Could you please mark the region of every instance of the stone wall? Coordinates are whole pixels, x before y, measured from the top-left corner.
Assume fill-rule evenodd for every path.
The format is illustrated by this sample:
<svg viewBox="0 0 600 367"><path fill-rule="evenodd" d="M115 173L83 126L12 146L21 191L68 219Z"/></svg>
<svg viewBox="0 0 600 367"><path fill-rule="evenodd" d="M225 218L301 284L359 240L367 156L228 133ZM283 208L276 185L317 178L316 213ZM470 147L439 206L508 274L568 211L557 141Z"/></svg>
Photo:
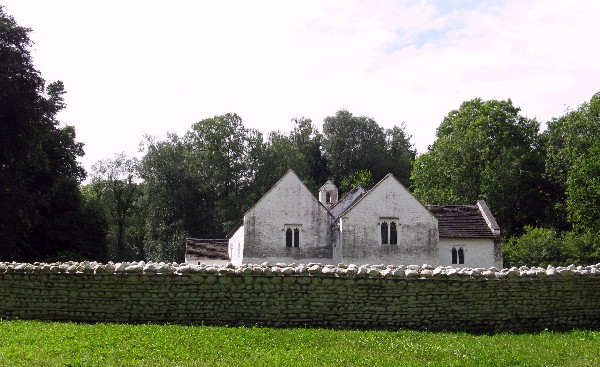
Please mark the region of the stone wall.
<svg viewBox="0 0 600 367"><path fill-rule="evenodd" d="M0 318L8 318L80 321L84 322L173 323L222 325L296 326L365 328L403 328L436 330L499 331L503 330L518 331L547 329L600 328L600 264L584 267L477 269L422 266L358 266L340 264L336 267L317 264L297 265L292 264L227 266L220 267L182 264L130 263L106 264L69 262L50 264L0 263Z"/></svg>
<svg viewBox="0 0 600 367"><path fill-rule="evenodd" d="M376 263L385 259L390 263L419 264L439 264L438 243L439 236L437 219L392 175L388 175L383 179L347 211L341 217L342 242L342 261L360 264ZM383 221L397 223L397 245L383 245L381 237L381 225Z"/></svg>
<svg viewBox="0 0 600 367"><path fill-rule="evenodd" d="M439 264L443 266L448 266L452 265L452 248L463 248L464 252L464 264L457 266L466 267L502 267L502 258L498 259L495 255L495 240L487 238L439 238Z"/></svg>
<svg viewBox="0 0 600 367"><path fill-rule="evenodd" d="M293 171L289 170L244 216L243 261L251 263L258 259L262 261L294 261L302 259L327 259L330 263L333 255L332 244L332 229L334 218L306 187ZM299 247L286 247L286 228L299 229Z"/></svg>

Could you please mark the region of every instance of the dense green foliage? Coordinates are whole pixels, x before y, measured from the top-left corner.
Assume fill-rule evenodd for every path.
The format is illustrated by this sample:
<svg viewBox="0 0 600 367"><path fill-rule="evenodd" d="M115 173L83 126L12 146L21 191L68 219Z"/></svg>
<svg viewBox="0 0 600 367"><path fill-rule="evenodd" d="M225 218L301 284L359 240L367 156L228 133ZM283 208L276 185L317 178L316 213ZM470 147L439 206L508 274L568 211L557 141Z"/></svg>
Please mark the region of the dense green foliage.
<svg viewBox="0 0 600 367"><path fill-rule="evenodd" d="M600 262L600 93L596 93L589 102L585 102L575 110L569 110L562 116L549 121L547 130L541 134L545 153L545 169L541 181L545 187L540 199L546 202L546 212L540 224L548 229L529 230L521 237L510 238L505 245L505 255L506 263L512 265L527 263L532 264L546 264L550 262L556 265L572 263L587 264ZM537 238L534 233L544 233ZM554 236L548 236L551 231Z"/></svg>
<svg viewBox="0 0 600 367"><path fill-rule="evenodd" d="M572 256L575 251L571 248L567 248L567 242L562 240L557 234L555 230L526 226L524 235L512 237L503 245L503 255L506 266L540 266L545 267L548 265L567 265L577 260Z"/></svg>
<svg viewBox="0 0 600 367"><path fill-rule="evenodd" d="M0 321L0 365L21 366L213 366L400 366L563 366L567 365L594 366L600 363L600 331L576 331L557 333L473 335L464 333L401 331L368 331L346 330L207 327L179 326L52 323L29 321Z"/></svg>
<svg viewBox="0 0 600 367"><path fill-rule="evenodd" d="M110 260L121 261L131 259L144 258L142 217L143 209L141 205L142 193L140 185L136 182L139 162L134 158L127 158L123 153L119 153L112 159L105 159L97 162L93 167L94 174L91 179L91 183L82 188L82 192L86 194L89 200L96 202L104 211L104 215L110 225L107 236L107 255Z"/></svg>
<svg viewBox="0 0 600 367"><path fill-rule="evenodd" d="M587 180L584 176L593 173L593 168L589 163L593 164L589 155L597 151L600 141L600 93L596 93L589 102L585 102L575 110L569 110L562 116L549 121L547 130L543 134L546 150L545 177L548 182L548 195L552 204L551 211L551 226L561 230L568 230L573 226L577 226L578 219L576 199L570 210L570 220L567 207L567 191L571 190L572 194L577 195L584 193L580 191ZM574 174L578 177L571 177L571 182L569 185L569 177Z"/></svg>
<svg viewBox="0 0 600 367"><path fill-rule="evenodd" d="M570 170L567 182L567 201L566 205L569 222L577 229L581 231L591 230L595 232L600 232L600 143L596 143L588 152L577 160Z"/></svg>
<svg viewBox="0 0 600 367"><path fill-rule="evenodd" d="M511 101L485 101L475 99L463 103L458 110L451 111L444 119L437 130L435 141L427 153L422 154L416 161L412 177L415 195L424 202L438 204L473 204L479 199L484 199L492 209L497 221L506 233L517 233L526 225L535 225L544 212L544 202L540 198L542 190L540 186L544 165L543 156L540 148L539 125L537 121L523 117Z"/></svg>
<svg viewBox="0 0 600 367"><path fill-rule="evenodd" d="M438 128L435 142L426 153L416 159L412 176L414 192L423 202L445 204L471 203L479 199L485 199L503 230L505 266L587 263L600 261L600 187L598 179L600 175L600 94L595 94L589 103L583 103L579 108L549 122L547 131L540 133L537 121L522 117L519 109L513 106L511 101L484 101L477 99L463 103L458 110L451 111Z"/></svg>
<svg viewBox="0 0 600 367"><path fill-rule="evenodd" d="M340 110L333 116L325 117L323 124L323 149L328 162L329 169L334 182L340 182L359 171L366 170L370 171L374 181L380 181L387 173L392 173L408 188L412 162L415 158L416 152L410 142L410 137L404 130L404 126L399 127L395 126L391 129L386 130L379 126L373 119L363 116L355 116L346 110Z"/></svg>
<svg viewBox="0 0 600 367"><path fill-rule="evenodd" d="M200 120L184 135L169 134L165 140L148 137L140 160L119 154L94 164L90 182L81 187L86 174L76 160L83 155L83 143L76 142L74 127L60 125L56 115L65 108L63 83L46 83L31 62L29 29L21 27L0 6L0 244L0 259L24 261L59 260L134 260L183 261L185 237L221 238L238 224L244 213L291 168L295 171L313 193L330 178L341 190L341 196L359 183L367 189L391 172L425 204L472 204L484 198L502 228L506 265L532 265L600 262L600 92L577 108L549 121L541 134L539 121L525 117L511 101L472 99L449 113L438 127L433 145L418 157L403 124L386 130L373 119L341 110L323 120L322 134L309 118L296 118L290 132L273 131L265 135L244 126L241 117L231 113Z"/></svg>
<svg viewBox="0 0 600 367"><path fill-rule="evenodd" d="M75 159L83 155L83 144L75 142L75 128L68 126L60 126L56 116L65 106L63 97L65 93L63 83L59 81L47 85L33 65L29 49L32 43L28 36L30 29L19 26L11 16L0 6L0 244L0 258L32 261L44 258L72 257L74 253L80 258L103 259L102 237L104 220L96 209L85 201L78 190L78 185L85 176L85 172ZM84 233L80 233L77 228L90 229Z"/></svg>

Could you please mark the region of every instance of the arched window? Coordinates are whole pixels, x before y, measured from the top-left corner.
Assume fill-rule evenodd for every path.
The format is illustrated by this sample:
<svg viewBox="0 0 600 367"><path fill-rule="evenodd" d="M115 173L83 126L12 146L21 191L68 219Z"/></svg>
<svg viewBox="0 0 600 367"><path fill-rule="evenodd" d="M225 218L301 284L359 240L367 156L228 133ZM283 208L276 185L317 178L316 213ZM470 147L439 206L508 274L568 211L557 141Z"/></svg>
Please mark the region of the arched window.
<svg viewBox="0 0 600 367"><path fill-rule="evenodd" d="M291 228L287 228L286 233L286 247L292 247L293 238L292 237L292 230Z"/></svg>
<svg viewBox="0 0 600 367"><path fill-rule="evenodd" d="M299 247L300 242L299 239L299 235L300 233L298 228L295 228L294 231L294 247Z"/></svg>
<svg viewBox="0 0 600 367"><path fill-rule="evenodd" d="M452 255L452 264L464 264L464 251L463 247L459 247L458 250L456 247L452 247L451 253Z"/></svg>
<svg viewBox="0 0 600 367"><path fill-rule="evenodd" d="M390 235L390 243L391 245L395 245L398 243L397 232L396 224L395 222L391 222L390 225L390 231L389 229Z"/></svg>
<svg viewBox="0 0 600 367"><path fill-rule="evenodd" d="M287 224L284 226L285 232L285 243L286 247L300 247L300 232L301 225L299 224Z"/></svg>
<svg viewBox="0 0 600 367"><path fill-rule="evenodd" d="M381 225L381 243L384 244L388 244L388 223L384 221Z"/></svg>

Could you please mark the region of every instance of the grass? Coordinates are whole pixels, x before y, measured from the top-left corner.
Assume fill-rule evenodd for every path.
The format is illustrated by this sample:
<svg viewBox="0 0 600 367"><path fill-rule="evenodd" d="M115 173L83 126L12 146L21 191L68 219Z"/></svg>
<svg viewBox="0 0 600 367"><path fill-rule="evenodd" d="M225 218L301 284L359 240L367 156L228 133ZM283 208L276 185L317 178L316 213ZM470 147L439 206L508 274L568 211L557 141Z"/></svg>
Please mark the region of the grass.
<svg viewBox="0 0 600 367"><path fill-rule="evenodd" d="M464 333L400 331L374 331L302 329L240 328L167 325L80 324L31 321L0 321L0 366L51 366L72 367L97 366L355 366L595 366L600 364L600 331L545 332L530 334L513 334L475 335Z"/></svg>

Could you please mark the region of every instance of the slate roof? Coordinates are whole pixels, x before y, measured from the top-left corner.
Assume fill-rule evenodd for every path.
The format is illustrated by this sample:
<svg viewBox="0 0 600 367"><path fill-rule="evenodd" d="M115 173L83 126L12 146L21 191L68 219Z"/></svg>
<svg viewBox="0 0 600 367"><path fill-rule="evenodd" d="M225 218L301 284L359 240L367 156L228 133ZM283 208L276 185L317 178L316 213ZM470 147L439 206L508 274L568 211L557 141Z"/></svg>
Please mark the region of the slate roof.
<svg viewBox="0 0 600 367"><path fill-rule="evenodd" d="M366 194L367 190L360 185L357 186L348 192L348 193L333 206L329 210L336 220L351 206L360 198Z"/></svg>
<svg viewBox="0 0 600 367"><path fill-rule="evenodd" d="M427 205L427 208L438 220L439 237L454 238L485 238L496 239L496 234L488 225L480 209L477 205Z"/></svg>
<svg viewBox="0 0 600 367"><path fill-rule="evenodd" d="M229 260L228 251L228 239L204 239L186 238L186 257L193 260L199 260L203 259L214 260Z"/></svg>

